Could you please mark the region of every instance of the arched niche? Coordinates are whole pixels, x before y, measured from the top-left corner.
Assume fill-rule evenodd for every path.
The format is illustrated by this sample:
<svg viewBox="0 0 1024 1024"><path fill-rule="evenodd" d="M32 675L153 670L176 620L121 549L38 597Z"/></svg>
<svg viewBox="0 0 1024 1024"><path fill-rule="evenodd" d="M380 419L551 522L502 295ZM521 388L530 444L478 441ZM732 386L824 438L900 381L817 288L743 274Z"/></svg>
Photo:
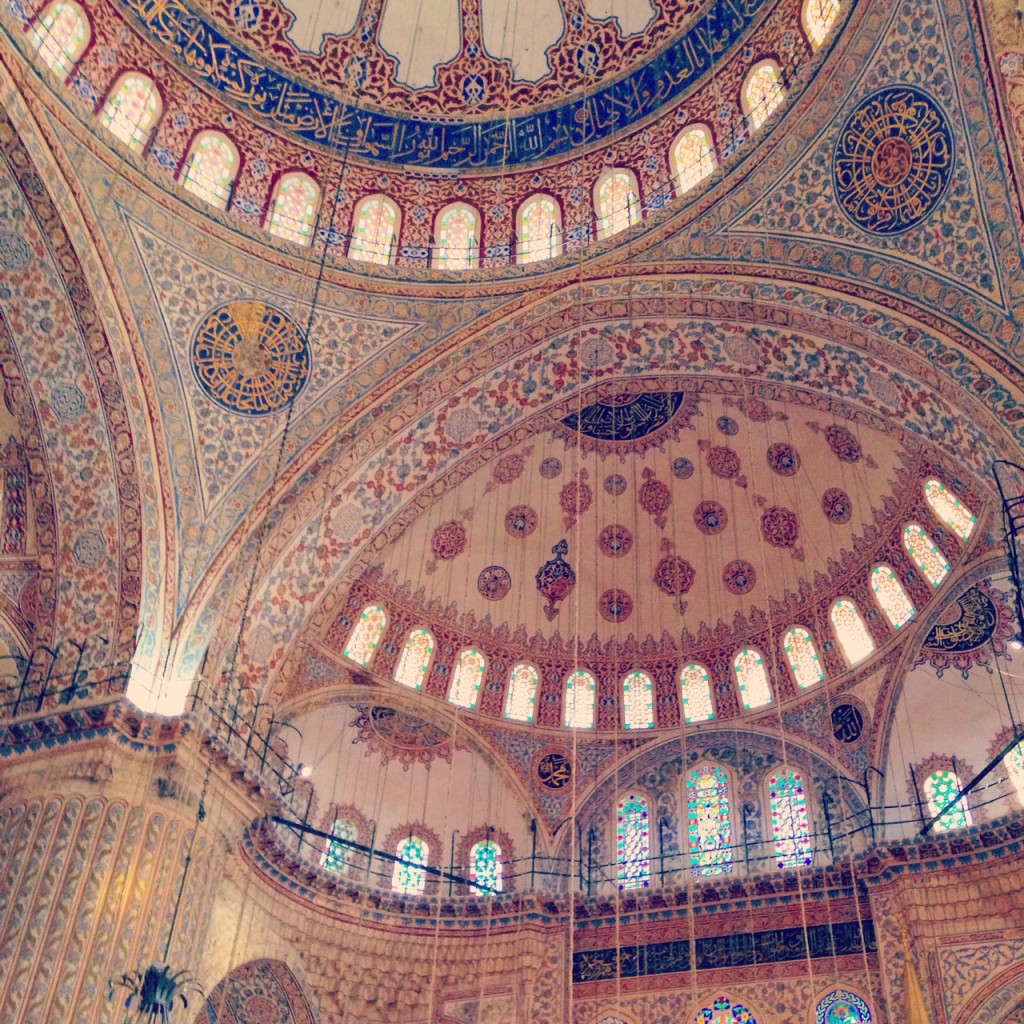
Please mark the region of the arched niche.
<svg viewBox="0 0 1024 1024"><path fill-rule="evenodd" d="M235 968L213 989L196 1018L194 1024L247 1024L256 1020L270 1024L317 1024L315 1015L299 981L287 965L279 960L257 959L243 964Z"/></svg>

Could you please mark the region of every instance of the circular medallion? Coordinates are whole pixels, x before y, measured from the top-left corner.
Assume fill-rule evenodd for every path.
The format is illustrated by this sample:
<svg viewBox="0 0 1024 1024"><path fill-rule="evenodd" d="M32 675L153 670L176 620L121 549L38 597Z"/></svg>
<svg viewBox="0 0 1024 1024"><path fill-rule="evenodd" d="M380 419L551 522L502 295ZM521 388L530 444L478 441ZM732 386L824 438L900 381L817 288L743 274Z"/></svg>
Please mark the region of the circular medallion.
<svg viewBox="0 0 1024 1024"><path fill-rule="evenodd" d="M572 763L563 753L551 752L542 756L537 765L537 776L541 784L547 788L557 790L565 787L570 781L572 777Z"/></svg>
<svg viewBox="0 0 1024 1024"><path fill-rule="evenodd" d="M441 524L434 530L431 541L431 548L434 555L437 559L445 561L453 559L464 550L466 543L466 532L463 526L456 521L452 520Z"/></svg>
<svg viewBox="0 0 1024 1024"><path fill-rule="evenodd" d="M311 359L308 343L302 331L286 313L259 301L236 301L225 304L207 315L199 325L193 339L191 353L193 370L199 385L212 401L226 410L252 416L266 415L287 406L301 391L308 379Z"/></svg>
<svg viewBox="0 0 1024 1024"><path fill-rule="evenodd" d="M731 449L724 446L714 446L707 452L707 464L713 474L724 479L732 479L739 474L741 468L740 457Z"/></svg>
<svg viewBox="0 0 1024 1024"><path fill-rule="evenodd" d="M849 521L852 515L852 505L849 496L842 490L838 488L829 488L824 494L822 500L822 509L829 522L838 525L844 524Z"/></svg>
<svg viewBox="0 0 1024 1024"><path fill-rule="evenodd" d="M688 479L693 476L694 470L694 464L689 458L676 458L672 464L672 472L675 477L682 480Z"/></svg>
<svg viewBox="0 0 1024 1024"><path fill-rule="evenodd" d="M64 422L72 422L84 413L87 407L85 397L81 390L74 384L68 384L54 388L51 397L51 408L58 419Z"/></svg>
<svg viewBox="0 0 1024 1024"><path fill-rule="evenodd" d="M844 743L853 744L860 740L864 727L864 719L862 713L855 705L848 703L843 703L835 706L831 713L831 726L834 738Z"/></svg>
<svg viewBox="0 0 1024 1024"><path fill-rule="evenodd" d="M737 434L739 428L737 422L732 417L722 416L716 420L716 427L722 433L727 436L733 436Z"/></svg>
<svg viewBox="0 0 1024 1024"><path fill-rule="evenodd" d="M506 532L513 537L525 538L529 536L536 530L538 519L536 511L527 505L519 505L508 510L504 520Z"/></svg>
<svg viewBox="0 0 1024 1024"><path fill-rule="evenodd" d="M954 164L954 139L945 115L933 97L915 86L903 85L885 87L864 99L849 116L841 132L833 155L833 179L837 200L845 215L857 226L875 234L894 235L914 227L931 214L943 196L951 180Z"/></svg>
<svg viewBox="0 0 1024 1024"><path fill-rule="evenodd" d="M826 439L833 452L840 461L851 463L857 463L862 457L862 447L856 436L846 427L834 424L828 427L825 432Z"/></svg>
<svg viewBox="0 0 1024 1024"><path fill-rule="evenodd" d="M487 600L496 601L503 599L510 592L512 583L511 577L507 570L500 566L488 566L479 575L477 583L478 592Z"/></svg>
<svg viewBox="0 0 1024 1024"><path fill-rule="evenodd" d="M618 474L614 474L607 477L604 482L605 491L610 495L614 497L621 496L627 490L627 482L624 476Z"/></svg>
<svg viewBox="0 0 1024 1024"><path fill-rule="evenodd" d="M626 621L633 612L633 601L629 594L617 587L604 592L599 601L599 612L606 621L617 623Z"/></svg>
<svg viewBox="0 0 1024 1024"><path fill-rule="evenodd" d="M799 538L799 523L796 514L784 507L772 506L762 515L761 522L762 535L768 543L780 548L792 548Z"/></svg>
<svg viewBox="0 0 1024 1024"><path fill-rule="evenodd" d="M581 481L573 481L562 488L559 496L560 506L564 514L568 517L578 517L587 511L593 502L593 492L589 486Z"/></svg>
<svg viewBox="0 0 1024 1024"><path fill-rule="evenodd" d="M556 458L551 457L543 459L538 470L543 479L553 479L560 475L562 471L562 463Z"/></svg>
<svg viewBox="0 0 1024 1024"><path fill-rule="evenodd" d="M777 443L770 446L767 452L767 460L770 468L779 475L787 477L793 476L798 472L801 462L799 454L794 447L787 443Z"/></svg>
<svg viewBox="0 0 1024 1024"><path fill-rule="evenodd" d="M728 522L728 514L723 505L715 501L706 501L699 504L694 511L694 522L700 532L707 535L714 535L720 533L725 529Z"/></svg>
<svg viewBox="0 0 1024 1024"><path fill-rule="evenodd" d="M615 558L625 556L632 549L633 543L632 534L623 526L614 524L604 528L599 535L598 542L600 550L607 556Z"/></svg>
<svg viewBox="0 0 1024 1024"><path fill-rule="evenodd" d="M756 584L756 572L752 564L744 560L735 560L727 564L723 572L723 582L727 590L734 595L741 596L750 592Z"/></svg>
<svg viewBox="0 0 1024 1024"><path fill-rule="evenodd" d="M521 454L515 453L502 457L495 466L493 472L493 479L498 483L508 483L513 481L521 475L525 466L525 459Z"/></svg>
<svg viewBox="0 0 1024 1024"><path fill-rule="evenodd" d="M657 565L654 573L653 582L664 593L670 596L679 596L689 591L695 579L695 569L689 562L678 556L673 555L663 558Z"/></svg>
<svg viewBox="0 0 1024 1024"><path fill-rule="evenodd" d="M477 431L479 426L479 415L471 408L461 408L455 410L449 415L445 424L445 430L450 440L456 444L461 444L471 439Z"/></svg>

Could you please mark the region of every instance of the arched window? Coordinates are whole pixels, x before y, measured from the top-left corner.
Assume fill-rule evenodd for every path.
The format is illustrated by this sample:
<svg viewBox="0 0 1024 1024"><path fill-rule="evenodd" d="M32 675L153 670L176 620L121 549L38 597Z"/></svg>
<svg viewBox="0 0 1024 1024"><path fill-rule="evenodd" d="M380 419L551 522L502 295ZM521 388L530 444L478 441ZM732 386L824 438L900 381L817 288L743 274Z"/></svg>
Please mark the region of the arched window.
<svg viewBox="0 0 1024 1024"><path fill-rule="evenodd" d="M435 647L434 637L426 628L420 628L412 631L408 636L394 673L395 682L415 690L420 690L428 672Z"/></svg>
<svg viewBox="0 0 1024 1024"><path fill-rule="evenodd" d="M745 1024L759 1024L752 1013L743 1005L734 1003L726 996L719 996L708 1006L700 1010L694 1018L693 1024L737 1024L741 1022Z"/></svg>
<svg viewBox="0 0 1024 1024"><path fill-rule="evenodd" d="M510 674L505 709L505 718L528 723L533 721L536 701L536 696L539 679L537 670L529 664L523 663L515 665Z"/></svg>
<svg viewBox="0 0 1024 1024"><path fill-rule="evenodd" d="M653 683L649 675L641 671L632 671L623 680L623 718L625 730L653 728L654 724L653 695Z"/></svg>
<svg viewBox="0 0 1024 1024"><path fill-rule="evenodd" d="M566 685L565 712L565 725L570 728L588 729L593 728L596 694L596 678L585 669L579 669L568 677Z"/></svg>
<svg viewBox="0 0 1024 1024"><path fill-rule="evenodd" d="M108 94L100 115L103 124L114 136L134 150L142 150L148 141L153 127L162 113L162 104L159 92L153 80L140 72L127 72L118 78Z"/></svg>
<svg viewBox="0 0 1024 1024"><path fill-rule="evenodd" d="M797 771L785 770L777 773L769 779L769 792L774 843L776 859L779 869L812 864L809 822L803 780Z"/></svg>
<svg viewBox="0 0 1024 1024"><path fill-rule="evenodd" d="M802 23L806 34L814 49L820 48L827 38L840 13L841 5L840 0L805 0L802 13Z"/></svg>
<svg viewBox="0 0 1024 1024"><path fill-rule="evenodd" d="M425 891L426 873L424 867L429 863L429 846L426 840L418 836L411 836L399 842L396 851L396 861L393 869L392 888L394 892L417 896Z"/></svg>
<svg viewBox="0 0 1024 1024"><path fill-rule="evenodd" d="M865 625L855 604L851 600L843 598L836 602L831 611L830 619L837 640L847 662L851 667L870 655L874 649L874 643Z"/></svg>
<svg viewBox="0 0 1024 1024"><path fill-rule="evenodd" d="M343 653L348 658L364 667L369 665L375 654L380 640L386 628L387 616L383 606L372 605L364 608L357 623L353 629Z"/></svg>
<svg viewBox="0 0 1024 1024"><path fill-rule="evenodd" d="M698 184L715 171L716 165L715 151L710 130L701 124L685 128L673 143L670 155L671 170L677 194L681 195Z"/></svg>
<svg viewBox="0 0 1024 1024"><path fill-rule="evenodd" d="M544 194L537 194L526 200L520 208L518 219L518 263L525 264L553 258L562 252L562 241L561 218L558 204L552 197Z"/></svg>
<svg viewBox="0 0 1024 1024"><path fill-rule="evenodd" d="M730 796L728 777L722 769L710 764L701 764L687 775L688 829L691 867L695 876L705 877L732 871Z"/></svg>
<svg viewBox="0 0 1024 1024"><path fill-rule="evenodd" d="M838 988L824 997L817 1005L814 1019L817 1024L872 1024L873 1019L867 1003L854 993Z"/></svg>
<svg viewBox="0 0 1024 1024"><path fill-rule="evenodd" d="M1024 803L1024 743L1018 743L1016 747L1011 747L1009 752L1003 759L1003 763L1006 767L1006 773L1009 777L1013 787L1017 792L1017 799Z"/></svg>
<svg viewBox="0 0 1024 1024"><path fill-rule="evenodd" d="M366 198L360 203L355 212L348 255L352 259L382 265L391 264L399 228L400 214L396 204L382 194Z"/></svg>
<svg viewBox="0 0 1024 1024"><path fill-rule="evenodd" d="M952 568L927 534L918 524L912 523L905 528L903 538L904 546L908 554L928 581L937 588Z"/></svg>
<svg viewBox="0 0 1024 1024"><path fill-rule="evenodd" d="M616 837L617 846L618 883L620 889L636 889L650 886L650 829L648 800L644 796L630 791L618 804Z"/></svg>
<svg viewBox="0 0 1024 1024"><path fill-rule="evenodd" d="M899 629L914 617L916 611L905 590L890 567L884 564L875 567L871 576L872 588L880 606L894 628Z"/></svg>
<svg viewBox="0 0 1024 1024"><path fill-rule="evenodd" d="M482 653L475 649L465 649L460 654L456 662L448 698L450 703L471 710L475 708L486 667L486 661Z"/></svg>
<svg viewBox="0 0 1024 1024"><path fill-rule="evenodd" d="M91 38L91 26L83 8L73 0L56 0L47 6L30 31L30 40L44 64L59 75L68 76L88 45Z"/></svg>
<svg viewBox="0 0 1024 1024"><path fill-rule="evenodd" d="M961 784L954 770L948 769L935 771L925 779L923 789L930 818L938 815L960 792ZM944 812L933 827L933 832L946 832L970 826L972 820L970 810L966 803L966 798L962 798L959 802Z"/></svg>
<svg viewBox="0 0 1024 1024"><path fill-rule="evenodd" d="M226 209L230 198L233 184L239 168L239 156L234 144L221 133L213 131L203 131L194 139L186 166L184 188L217 209Z"/></svg>
<svg viewBox="0 0 1024 1024"><path fill-rule="evenodd" d="M324 852L321 858L321 866L327 870L340 874L346 874L350 865L353 861L353 851L350 847L327 839ZM358 841L358 827L354 822L344 819L338 819L333 822L330 832L333 837L350 842Z"/></svg>
<svg viewBox="0 0 1024 1024"><path fill-rule="evenodd" d="M742 91L743 108L749 122L751 131L756 131L767 121L780 105L784 97L784 92L778 66L772 60L764 60L753 67L746 78Z"/></svg>
<svg viewBox="0 0 1024 1024"><path fill-rule="evenodd" d="M320 200L320 188L312 178L301 172L294 172L283 175L278 181L272 201L267 223L267 230L273 235L303 246L309 244Z"/></svg>
<svg viewBox="0 0 1024 1024"><path fill-rule="evenodd" d="M940 522L949 527L961 540L966 541L969 537L977 520L975 515L938 480L933 479L926 482L925 487L926 500Z"/></svg>
<svg viewBox="0 0 1024 1024"><path fill-rule="evenodd" d="M711 721L714 717L714 709L712 701L708 672L701 664L693 663L684 667L680 673L681 702L685 721L689 723Z"/></svg>
<svg viewBox="0 0 1024 1024"><path fill-rule="evenodd" d="M617 168L609 170L602 174L595 186L595 208L597 215L598 237L606 238L624 230L640 220L640 204L635 175L629 170Z"/></svg>
<svg viewBox="0 0 1024 1024"><path fill-rule="evenodd" d="M503 868L501 845L491 839L475 843L470 852L470 873L474 891L479 894L491 894L503 892Z"/></svg>
<svg viewBox="0 0 1024 1024"><path fill-rule="evenodd" d="M772 696L767 674L760 651L751 648L745 648L736 654L733 665L744 707L749 710L771 704Z"/></svg>
<svg viewBox="0 0 1024 1024"><path fill-rule="evenodd" d="M452 271L472 269L478 265L480 240L479 216L473 208L464 203L455 203L444 208L438 215L435 226L435 234L437 241L436 258L437 266L441 269Z"/></svg>
<svg viewBox="0 0 1024 1024"><path fill-rule="evenodd" d="M794 627L787 632L784 639L784 648L790 668L797 683L801 689L807 688L824 680L825 676L812 638L808 630L801 627Z"/></svg>

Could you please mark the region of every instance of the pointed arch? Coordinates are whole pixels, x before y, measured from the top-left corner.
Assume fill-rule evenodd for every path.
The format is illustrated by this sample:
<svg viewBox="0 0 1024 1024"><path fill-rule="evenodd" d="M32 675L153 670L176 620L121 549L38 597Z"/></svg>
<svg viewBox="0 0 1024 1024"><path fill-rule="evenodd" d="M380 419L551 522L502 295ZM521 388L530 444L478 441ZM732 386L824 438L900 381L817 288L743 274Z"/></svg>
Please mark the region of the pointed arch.
<svg viewBox="0 0 1024 1024"><path fill-rule="evenodd" d="M149 76L137 71L128 71L119 76L110 89L100 113L100 120L110 133L134 151L144 150L163 111L161 95L155 83Z"/></svg>
<svg viewBox="0 0 1024 1024"><path fill-rule="evenodd" d="M780 869L810 865L812 861L810 826L803 780L800 773L791 769L784 769L773 774L768 781L769 797L776 862Z"/></svg>
<svg viewBox="0 0 1024 1024"><path fill-rule="evenodd" d="M827 39L839 16L841 9L841 0L805 0L802 11L801 24L808 39L815 50L819 49Z"/></svg>
<svg viewBox="0 0 1024 1024"><path fill-rule="evenodd" d="M544 193L537 193L527 198L520 206L517 219L518 254L517 263L527 264L556 257L562 253L562 234L561 213L559 205L553 197Z"/></svg>
<svg viewBox="0 0 1024 1024"><path fill-rule="evenodd" d="M565 725L570 728L589 729L594 728L594 721L597 683L594 675L585 669L579 669L569 675L566 681L565 712Z"/></svg>
<svg viewBox="0 0 1024 1024"><path fill-rule="evenodd" d="M1010 749L1003 759L1003 763L1009 780L1014 788L1019 803L1024 807L1024 741Z"/></svg>
<svg viewBox="0 0 1024 1024"><path fill-rule="evenodd" d="M749 710L770 704L772 700L772 692L761 653L753 648L744 648L734 656L733 667L739 687L740 695L745 709Z"/></svg>
<svg viewBox="0 0 1024 1024"><path fill-rule="evenodd" d="M969 538L977 521L976 515L948 490L942 482L936 479L929 479L924 486L926 501L939 521L949 528L964 542Z"/></svg>
<svg viewBox="0 0 1024 1024"><path fill-rule="evenodd" d="M478 266L481 234L479 213L475 208L464 202L456 202L444 207L438 214L435 221L436 263L439 269L453 271L474 269Z"/></svg>
<svg viewBox="0 0 1024 1024"><path fill-rule="evenodd" d="M430 848L426 839L418 835L411 835L398 841L395 851L396 860L393 867L392 878L392 891L407 895L420 895L426 890L426 873L424 869L429 863Z"/></svg>
<svg viewBox="0 0 1024 1024"><path fill-rule="evenodd" d="M470 851L470 875L474 892L483 895L496 894L503 892L503 868L502 849L499 843L492 839L485 839L474 844Z"/></svg>
<svg viewBox="0 0 1024 1024"><path fill-rule="evenodd" d="M689 772L686 779L688 814L688 836L691 870L696 877L707 877L732 871L732 829L729 779L723 768L710 763L702 763Z"/></svg>
<svg viewBox="0 0 1024 1024"><path fill-rule="evenodd" d="M898 630L916 615L916 610L905 590L890 566L882 564L874 568L871 575L871 583L873 591L880 607L893 627Z"/></svg>
<svg viewBox="0 0 1024 1024"><path fill-rule="evenodd" d="M596 213L598 233L598 238L607 238L624 230L640 220L640 206L639 189L634 172L626 168L610 168L600 175L594 186L594 206Z"/></svg>
<svg viewBox="0 0 1024 1024"><path fill-rule="evenodd" d="M302 246L309 246L320 202L320 187L307 173L296 171L282 175L275 186L265 227L270 234Z"/></svg>
<svg viewBox="0 0 1024 1024"><path fill-rule="evenodd" d="M401 217L398 205L382 193L363 198L354 211L348 255L350 259L381 265L388 265L393 262L400 226Z"/></svg>
<svg viewBox="0 0 1024 1024"><path fill-rule="evenodd" d="M714 146L711 131L705 124L695 124L684 128L673 142L670 153L671 172L677 195L682 195L713 173L717 166Z"/></svg>
<svg viewBox="0 0 1024 1024"><path fill-rule="evenodd" d="M369 666L376 652L387 625L387 613L382 605L369 605L364 608L352 630L343 653L345 657L357 663L364 668Z"/></svg>
<svg viewBox="0 0 1024 1024"><path fill-rule="evenodd" d="M91 42L91 24L82 6L74 0L55 0L46 6L42 14L33 23L29 33L30 41L40 60L53 72L64 77L69 76Z"/></svg>
<svg viewBox="0 0 1024 1024"><path fill-rule="evenodd" d="M198 133L193 139L185 165L183 184L185 189L215 208L222 210L227 208L240 164L238 151L233 142L220 132L206 129Z"/></svg>
<svg viewBox="0 0 1024 1024"><path fill-rule="evenodd" d="M784 636L784 650L788 664L795 680L801 689L805 689L825 680L825 675L813 639L809 631L802 627L793 627Z"/></svg>
<svg viewBox="0 0 1024 1024"><path fill-rule="evenodd" d="M830 621L837 641L848 665L852 667L867 658L875 650L875 645L864 623L856 604L848 598L842 598L835 602L830 613Z"/></svg>
<svg viewBox="0 0 1024 1024"><path fill-rule="evenodd" d="M766 59L757 63L750 69L743 85L741 99L743 110L748 120L751 132L755 132L764 125L780 106L785 94L779 67L774 60Z"/></svg>
<svg viewBox="0 0 1024 1024"><path fill-rule="evenodd" d="M482 652L474 648L468 648L461 651L456 660L448 697L449 703L471 710L475 709L486 668L486 660Z"/></svg>
<svg viewBox="0 0 1024 1024"><path fill-rule="evenodd" d="M646 796L636 791L629 791L618 801L616 823L617 878L619 888L623 890L646 888L650 883L650 860L651 852L650 829L650 805Z"/></svg>
<svg viewBox="0 0 1024 1024"><path fill-rule="evenodd" d="M937 769L926 776L922 784L922 794L926 801L929 819L940 813L959 792L962 787L962 783L953 767ZM942 833L968 827L972 824L972 813L965 797L944 812L931 828L934 833Z"/></svg>
<svg viewBox="0 0 1024 1024"><path fill-rule="evenodd" d="M622 681L623 697L623 727L628 730L654 728L653 685L651 677L645 672L634 670L625 676Z"/></svg>
<svg viewBox="0 0 1024 1024"><path fill-rule="evenodd" d="M278 960L262 959L247 962L235 968L213 988L207 997L202 1009L195 1020L195 1024L225 1024L230 1021L247 1020L246 1006L255 994L279 1009L280 1020L293 1024L316 1024L314 1013L301 982L286 964Z"/></svg>
<svg viewBox="0 0 1024 1024"><path fill-rule="evenodd" d="M698 1011L693 1020L693 1024L737 1024L741 1022L745 1024L758 1024L758 1020L754 1013L745 1005L736 1002L726 995L719 995L707 1006Z"/></svg>
<svg viewBox="0 0 1024 1024"><path fill-rule="evenodd" d="M711 694L709 674L705 666L692 662L680 671L680 682L681 700L684 718L687 723L696 723L710 721L714 718L714 707Z"/></svg>
<svg viewBox="0 0 1024 1024"><path fill-rule="evenodd" d="M539 683L539 676L535 667L526 663L521 663L514 666L510 674L505 707L505 719L531 723L534 718L537 691Z"/></svg>
<svg viewBox="0 0 1024 1024"><path fill-rule="evenodd" d="M394 672L394 681L413 690L421 690L431 664L435 648L435 639L429 630L421 627L413 630L409 633Z"/></svg>
<svg viewBox="0 0 1024 1024"><path fill-rule="evenodd" d="M951 570L951 566L922 527L915 523L911 523L904 529L903 542L905 550L919 570L934 587L938 588L947 575Z"/></svg>

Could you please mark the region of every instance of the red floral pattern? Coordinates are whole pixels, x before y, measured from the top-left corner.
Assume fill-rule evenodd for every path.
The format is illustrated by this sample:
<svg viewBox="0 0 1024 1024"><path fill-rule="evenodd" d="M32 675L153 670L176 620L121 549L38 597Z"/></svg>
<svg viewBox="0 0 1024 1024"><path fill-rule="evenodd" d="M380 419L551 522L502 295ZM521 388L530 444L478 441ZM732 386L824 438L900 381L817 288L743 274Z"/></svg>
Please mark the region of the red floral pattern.
<svg viewBox="0 0 1024 1024"><path fill-rule="evenodd" d="M785 508L773 505L762 514L761 525L762 534L768 543L779 548L794 548L799 538L799 522L796 514Z"/></svg>
<svg viewBox="0 0 1024 1024"><path fill-rule="evenodd" d="M696 575L694 567L687 560L675 555L664 557L657 565L653 577L654 584L665 594L671 596L679 596L688 592L694 583Z"/></svg>

